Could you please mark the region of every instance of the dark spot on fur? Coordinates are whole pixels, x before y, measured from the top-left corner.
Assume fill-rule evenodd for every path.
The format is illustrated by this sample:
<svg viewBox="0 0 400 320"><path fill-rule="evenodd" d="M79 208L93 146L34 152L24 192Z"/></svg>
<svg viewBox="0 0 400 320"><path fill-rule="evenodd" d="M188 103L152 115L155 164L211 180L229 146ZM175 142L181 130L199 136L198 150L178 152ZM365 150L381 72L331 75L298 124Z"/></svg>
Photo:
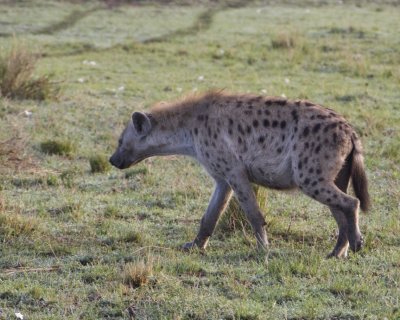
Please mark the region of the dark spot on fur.
<svg viewBox="0 0 400 320"><path fill-rule="evenodd" d="M317 190L316 191L315 189L314 194L316 197L319 193L319 191Z"/></svg>
<svg viewBox="0 0 400 320"><path fill-rule="evenodd" d="M337 134L338 133L334 132L332 138L333 136L333 142L336 143L337 141Z"/></svg>
<svg viewBox="0 0 400 320"><path fill-rule="evenodd" d="M277 150L278 153L280 154L282 152L282 148L280 146Z"/></svg>
<svg viewBox="0 0 400 320"><path fill-rule="evenodd" d="M263 122L264 127L269 127L270 123L268 119L264 119Z"/></svg>
<svg viewBox="0 0 400 320"><path fill-rule="evenodd" d="M303 173L300 173L299 177L302 178L303 177Z"/></svg>
<svg viewBox="0 0 400 320"><path fill-rule="evenodd" d="M303 135L304 137L308 136L309 132L309 127L305 127L303 131Z"/></svg>
<svg viewBox="0 0 400 320"><path fill-rule="evenodd" d="M322 172L322 170L321 169L317 169L316 172L319 176Z"/></svg>
<svg viewBox="0 0 400 320"><path fill-rule="evenodd" d="M230 117L229 120L229 125L233 125L233 121Z"/></svg>
<svg viewBox="0 0 400 320"><path fill-rule="evenodd" d="M258 138L258 142L260 143L263 143L265 139L263 136L261 136Z"/></svg>
<svg viewBox="0 0 400 320"><path fill-rule="evenodd" d="M205 153L205 154L208 159L210 156L208 152Z"/></svg>
<svg viewBox="0 0 400 320"><path fill-rule="evenodd" d="M296 145L295 143L293 146L293 151L295 151L297 146Z"/></svg>
<svg viewBox="0 0 400 320"><path fill-rule="evenodd" d="M298 164L298 169L301 170L302 168L302 163L300 160Z"/></svg>
<svg viewBox="0 0 400 320"><path fill-rule="evenodd" d="M217 139L217 133L214 133L213 138L216 139Z"/></svg>
<svg viewBox="0 0 400 320"><path fill-rule="evenodd" d="M244 131L241 125L242 124L238 124L238 128L237 126L239 132L243 135L244 135Z"/></svg>
<svg viewBox="0 0 400 320"><path fill-rule="evenodd" d="M304 181L304 184L307 185L310 183L310 179L308 178L307 177Z"/></svg>
<svg viewBox="0 0 400 320"><path fill-rule="evenodd" d="M315 172L314 171L313 167L312 169L311 167L308 172L311 173Z"/></svg>
<svg viewBox="0 0 400 320"><path fill-rule="evenodd" d="M281 129L284 129L286 126L286 121L281 121L280 125Z"/></svg>
<svg viewBox="0 0 400 320"><path fill-rule="evenodd" d="M211 133L211 128L208 128L208 136L211 136L212 132Z"/></svg>
<svg viewBox="0 0 400 320"><path fill-rule="evenodd" d="M318 132L320 129L321 128L321 124L319 123L317 124L313 127L312 131L314 134Z"/></svg>
<svg viewBox="0 0 400 320"><path fill-rule="evenodd" d="M324 181L324 178L321 177L317 180L320 182Z"/></svg>
<svg viewBox="0 0 400 320"><path fill-rule="evenodd" d="M251 126L248 125L246 128L246 131L249 135L251 132Z"/></svg>
<svg viewBox="0 0 400 320"><path fill-rule="evenodd" d="M307 149L309 148L309 142L306 142L304 146L306 150Z"/></svg>
<svg viewBox="0 0 400 320"><path fill-rule="evenodd" d="M257 109L257 115L261 115L262 113L263 112L259 109L258 111Z"/></svg>
<svg viewBox="0 0 400 320"><path fill-rule="evenodd" d="M315 149L315 153L318 154L321 148L321 147L320 143Z"/></svg>
<svg viewBox="0 0 400 320"><path fill-rule="evenodd" d="M272 125L273 129L274 128L278 126L278 121L277 120L273 120Z"/></svg>
<svg viewBox="0 0 400 320"><path fill-rule="evenodd" d="M308 157L305 157L303 160L306 165L308 162Z"/></svg>
<svg viewBox="0 0 400 320"><path fill-rule="evenodd" d="M204 120L204 116L202 115L198 115L197 118L199 121L203 121Z"/></svg>
<svg viewBox="0 0 400 320"><path fill-rule="evenodd" d="M335 194L333 196L333 198L337 199L335 198L339 197Z"/></svg>
<svg viewBox="0 0 400 320"><path fill-rule="evenodd" d="M248 115L251 115L252 114L252 110L246 110L245 109L244 114Z"/></svg>
<svg viewBox="0 0 400 320"><path fill-rule="evenodd" d="M297 123L298 121L298 117L299 119L297 110L293 110L291 113L292 116L294 121Z"/></svg>
<svg viewBox="0 0 400 320"><path fill-rule="evenodd" d="M285 139L285 135L283 134L282 133L281 137L282 143Z"/></svg>
<svg viewBox="0 0 400 320"><path fill-rule="evenodd" d="M318 182L317 181L313 181L311 185L313 186L313 187L317 185Z"/></svg>
<svg viewBox="0 0 400 320"><path fill-rule="evenodd" d="M197 135L198 135L198 128L194 128L194 134Z"/></svg>
<svg viewBox="0 0 400 320"><path fill-rule="evenodd" d="M270 100L266 100L265 103L266 106L268 106L272 105L272 101ZM269 112L268 113L269 115Z"/></svg>
<svg viewBox="0 0 400 320"><path fill-rule="evenodd" d="M264 110L265 115L270 115L270 111L268 110Z"/></svg>
<svg viewBox="0 0 400 320"><path fill-rule="evenodd" d="M228 129L228 132L231 136L233 132L232 133L232 129Z"/></svg>
<svg viewBox="0 0 400 320"><path fill-rule="evenodd" d="M259 124L258 120L253 120L253 124L254 128L257 128Z"/></svg>
<svg viewBox="0 0 400 320"><path fill-rule="evenodd" d="M241 144L242 142L242 141L241 137L238 137L238 143Z"/></svg>
<svg viewBox="0 0 400 320"><path fill-rule="evenodd" d="M313 115L309 118L312 120L316 119L315 118L315 116Z"/></svg>
<svg viewBox="0 0 400 320"><path fill-rule="evenodd" d="M296 125L294 128L294 132L296 133L298 129Z"/></svg>
<svg viewBox="0 0 400 320"><path fill-rule="evenodd" d="M329 198L328 197L326 201L329 203L331 202L331 199Z"/></svg>
<svg viewBox="0 0 400 320"><path fill-rule="evenodd" d="M206 146L209 146L209 144L207 140L204 141L204 142Z"/></svg>

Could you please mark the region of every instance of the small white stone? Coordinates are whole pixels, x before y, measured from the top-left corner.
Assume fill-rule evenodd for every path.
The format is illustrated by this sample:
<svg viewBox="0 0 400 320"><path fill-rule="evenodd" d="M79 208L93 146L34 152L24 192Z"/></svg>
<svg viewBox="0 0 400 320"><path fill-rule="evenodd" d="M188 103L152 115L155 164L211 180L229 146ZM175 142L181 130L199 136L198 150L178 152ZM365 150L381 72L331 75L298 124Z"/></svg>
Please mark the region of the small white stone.
<svg viewBox="0 0 400 320"><path fill-rule="evenodd" d="M96 61L83 60L85 61L81 62L86 65L95 66L97 65Z"/></svg>
<svg viewBox="0 0 400 320"><path fill-rule="evenodd" d="M17 312L16 314L15 312L15 316L18 318L16 319L20 319L23 320L24 318L24 317L21 313Z"/></svg>
<svg viewBox="0 0 400 320"><path fill-rule="evenodd" d="M183 89L181 87L177 87L176 89L178 92L182 92Z"/></svg>
<svg viewBox="0 0 400 320"><path fill-rule="evenodd" d="M267 94L267 90L266 89L262 89L261 92L263 94Z"/></svg>
<svg viewBox="0 0 400 320"><path fill-rule="evenodd" d="M83 78L79 78L76 80L80 83L84 83L85 81L85 79Z"/></svg>
<svg viewBox="0 0 400 320"><path fill-rule="evenodd" d="M284 80L286 84L289 84L290 83L290 79L289 78L285 78Z"/></svg>
<svg viewBox="0 0 400 320"><path fill-rule="evenodd" d="M281 97L286 98L286 96L283 92L281 95Z"/></svg>
<svg viewBox="0 0 400 320"><path fill-rule="evenodd" d="M204 80L204 76L202 75L200 75L197 80L199 81L203 81Z"/></svg>
<svg viewBox="0 0 400 320"><path fill-rule="evenodd" d="M120 91L124 91L125 89L125 87L124 86L120 86L120 88L119 86L117 90Z"/></svg>
<svg viewBox="0 0 400 320"><path fill-rule="evenodd" d="M24 110L22 114L26 117L30 118L32 116L32 112L27 110L25 110L25 112Z"/></svg>

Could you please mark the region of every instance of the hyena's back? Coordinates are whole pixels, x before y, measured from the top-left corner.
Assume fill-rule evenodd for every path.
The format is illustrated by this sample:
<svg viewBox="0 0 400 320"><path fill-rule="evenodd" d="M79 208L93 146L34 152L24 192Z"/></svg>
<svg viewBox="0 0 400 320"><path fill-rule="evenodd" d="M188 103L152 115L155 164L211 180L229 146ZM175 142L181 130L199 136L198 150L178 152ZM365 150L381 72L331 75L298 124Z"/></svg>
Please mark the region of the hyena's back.
<svg viewBox="0 0 400 320"><path fill-rule="evenodd" d="M228 175L231 168L240 165L245 166L252 181L268 187L283 189L299 186L316 185L315 181L320 182L324 179L334 180L353 148L353 141L357 141L357 137L353 129L341 116L330 110L306 101L294 101L278 98L240 96L232 97L228 96L221 99L218 104L207 110L202 110L196 113L194 131L198 151L201 156L203 164L215 174Z"/></svg>

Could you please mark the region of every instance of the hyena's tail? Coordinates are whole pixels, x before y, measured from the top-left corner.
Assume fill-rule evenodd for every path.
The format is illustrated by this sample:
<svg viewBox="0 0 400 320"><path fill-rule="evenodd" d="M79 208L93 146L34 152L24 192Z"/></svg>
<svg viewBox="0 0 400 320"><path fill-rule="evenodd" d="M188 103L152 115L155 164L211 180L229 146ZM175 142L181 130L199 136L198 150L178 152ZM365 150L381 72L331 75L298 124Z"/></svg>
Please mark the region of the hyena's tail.
<svg viewBox="0 0 400 320"><path fill-rule="evenodd" d="M351 171L351 175L352 183L355 195L360 201L360 206L361 210L365 212L369 210L371 206L370 198L368 190L368 182L365 170L362 151L362 146L360 141L354 133L352 136L353 150L352 149Z"/></svg>

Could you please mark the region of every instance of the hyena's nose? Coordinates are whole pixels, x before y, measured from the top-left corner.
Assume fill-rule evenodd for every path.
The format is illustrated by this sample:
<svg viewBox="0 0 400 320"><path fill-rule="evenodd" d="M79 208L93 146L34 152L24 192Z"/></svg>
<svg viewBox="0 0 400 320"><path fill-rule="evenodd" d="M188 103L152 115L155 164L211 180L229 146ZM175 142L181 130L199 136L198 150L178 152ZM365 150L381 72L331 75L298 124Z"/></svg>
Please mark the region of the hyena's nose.
<svg viewBox="0 0 400 320"><path fill-rule="evenodd" d="M112 163L110 164L116 167L118 167L115 160L115 156L113 155L109 158L109 162Z"/></svg>

